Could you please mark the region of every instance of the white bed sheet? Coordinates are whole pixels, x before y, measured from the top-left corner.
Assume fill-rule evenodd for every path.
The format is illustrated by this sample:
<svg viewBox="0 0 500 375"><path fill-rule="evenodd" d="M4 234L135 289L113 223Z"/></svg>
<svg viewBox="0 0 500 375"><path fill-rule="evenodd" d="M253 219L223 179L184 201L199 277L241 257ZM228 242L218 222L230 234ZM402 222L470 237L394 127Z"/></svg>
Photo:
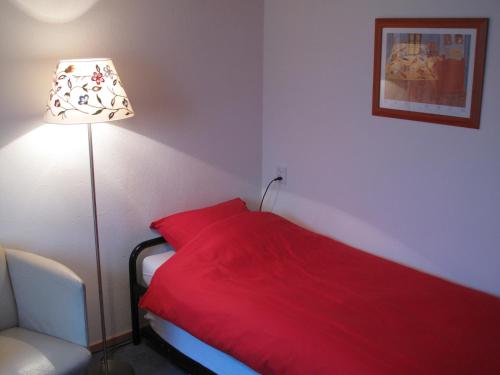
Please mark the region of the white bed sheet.
<svg viewBox="0 0 500 375"><path fill-rule="evenodd" d="M174 324L149 312L145 316L153 330L164 340L181 352L217 374L222 375L257 375L255 371L233 357L205 343ZM166 261L175 255L175 251L170 250L162 253L145 257L142 263L142 272L145 283L149 286L155 271Z"/></svg>
<svg viewBox="0 0 500 375"><path fill-rule="evenodd" d="M151 282L153 276L155 272L163 263L169 259L174 255L176 251L170 250L157 254L148 256L143 259L142 266L142 271L143 279L146 285L149 286Z"/></svg>

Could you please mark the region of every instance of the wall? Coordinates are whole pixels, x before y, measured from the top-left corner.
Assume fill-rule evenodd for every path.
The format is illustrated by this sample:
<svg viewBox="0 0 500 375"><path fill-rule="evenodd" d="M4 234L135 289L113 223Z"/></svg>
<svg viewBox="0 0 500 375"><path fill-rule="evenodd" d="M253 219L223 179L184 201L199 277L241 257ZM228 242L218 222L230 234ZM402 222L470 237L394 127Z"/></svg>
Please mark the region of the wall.
<svg viewBox="0 0 500 375"><path fill-rule="evenodd" d="M41 121L55 64L62 58L112 57L136 112L134 119L94 126L94 138L97 190L108 331L111 336L130 330L128 292L128 255L138 242L156 236L147 227L151 220L176 211L210 204L239 195L255 206L260 191L261 173L261 127L263 1L238 0L162 0L52 1L34 2L13 0L0 2L0 232L0 241L4 246L29 250L59 260L76 271L86 281L90 318L91 342L99 339L95 260L93 245L86 130L85 126L44 125Z"/></svg>
<svg viewBox="0 0 500 375"><path fill-rule="evenodd" d="M500 2L490 0L445 0L441 1L383 0L267 0L265 7L263 146L263 186L275 175L276 165L288 166L288 184L274 190L267 202L267 207L305 225L366 250L476 288L500 295L500 173L500 134L498 100L500 93L499 79L500 51L496 48L500 43ZM490 17L490 22L481 129L473 130L371 116L374 20L378 17Z"/></svg>

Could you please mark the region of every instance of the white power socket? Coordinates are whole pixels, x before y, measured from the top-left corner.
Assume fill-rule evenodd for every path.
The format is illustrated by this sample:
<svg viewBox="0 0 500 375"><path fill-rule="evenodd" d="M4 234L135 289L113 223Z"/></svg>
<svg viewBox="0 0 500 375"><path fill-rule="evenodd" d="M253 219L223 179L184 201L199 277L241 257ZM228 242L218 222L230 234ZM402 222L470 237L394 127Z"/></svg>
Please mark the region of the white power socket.
<svg viewBox="0 0 500 375"><path fill-rule="evenodd" d="M278 183L282 185L286 185L287 183L287 167L282 166L278 166L276 169L276 177L282 177L282 181L278 181Z"/></svg>

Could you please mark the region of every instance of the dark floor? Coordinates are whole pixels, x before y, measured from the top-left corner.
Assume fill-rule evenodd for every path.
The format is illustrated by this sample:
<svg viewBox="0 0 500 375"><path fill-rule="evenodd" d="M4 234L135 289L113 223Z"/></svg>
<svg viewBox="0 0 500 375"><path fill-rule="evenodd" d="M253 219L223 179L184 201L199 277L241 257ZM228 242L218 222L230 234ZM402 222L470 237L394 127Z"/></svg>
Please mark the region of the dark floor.
<svg viewBox="0 0 500 375"><path fill-rule="evenodd" d="M109 349L109 358L126 362L132 365L135 371L135 375L186 375L188 373L180 369L174 365L163 355L159 353L149 344L147 340L142 340L141 344L136 346L132 344L129 344ZM91 369L98 364L102 356L101 352L93 355ZM92 370L89 374L92 375Z"/></svg>

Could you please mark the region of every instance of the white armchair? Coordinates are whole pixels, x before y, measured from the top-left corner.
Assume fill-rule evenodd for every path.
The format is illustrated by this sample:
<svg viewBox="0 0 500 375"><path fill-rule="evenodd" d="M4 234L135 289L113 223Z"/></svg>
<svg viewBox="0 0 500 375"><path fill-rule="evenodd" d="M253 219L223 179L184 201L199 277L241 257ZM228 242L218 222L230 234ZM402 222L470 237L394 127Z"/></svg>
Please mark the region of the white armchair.
<svg viewBox="0 0 500 375"><path fill-rule="evenodd" d="M41 375L72 374L85 374L90 358L90 353L87 349L88 341L85 296L85 287L81 279L72 271L58 262L33 254L16 250L0 248L0 375L33 374Z"/></svg>

